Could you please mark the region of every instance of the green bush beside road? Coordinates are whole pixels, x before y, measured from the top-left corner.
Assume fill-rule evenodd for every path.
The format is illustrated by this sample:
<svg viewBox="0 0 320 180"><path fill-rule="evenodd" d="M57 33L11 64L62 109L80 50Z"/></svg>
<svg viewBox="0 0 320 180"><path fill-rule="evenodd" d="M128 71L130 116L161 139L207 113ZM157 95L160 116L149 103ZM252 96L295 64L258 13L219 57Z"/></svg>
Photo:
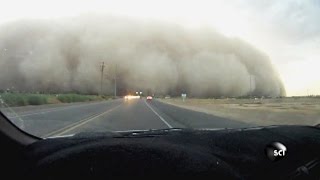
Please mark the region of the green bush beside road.
<svg viewBox="0 0 320 180"><path fill-rule="evenodd" d="M80 102L97 101L104 100L110 98L107 96L88 95L74 94L40 94L20 93L0 93L0 103L5 105L8 106L16 106L37 105L47 104L60 103L67 103Z"/></svg>
<svg viewBox="0 0 320 180"><path fill-rule="evenodd" d="M27 104L23 95L22 94L18 94L4 93L5 94L1 94L1 100L9 106L23 106L27 105Z"/></svg>
<svg viewBox="0 0 320 180"><path fill-rule="evenodd" d="M84 102L89 101L102 100L103 98L99 96L91 95L87 95L71 94L60 94L62 95L57 95L57 99L61 102L65 103L78 102Z"/></svg>
<svg viewBox="0 0 320 180"><path fill-rule="evenodd" d="M38 105L47 104L48 102L48 97L45 95L28 95L26 98L28 106L29 105Z"/></svg>

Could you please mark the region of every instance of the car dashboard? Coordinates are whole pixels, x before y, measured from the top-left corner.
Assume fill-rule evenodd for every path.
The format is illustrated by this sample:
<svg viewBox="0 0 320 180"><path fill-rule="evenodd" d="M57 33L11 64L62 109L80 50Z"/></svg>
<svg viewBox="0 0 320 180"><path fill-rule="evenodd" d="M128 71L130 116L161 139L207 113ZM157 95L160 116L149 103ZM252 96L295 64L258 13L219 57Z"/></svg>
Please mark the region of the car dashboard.
<svg viewBox="0 0 320 180"><path fill-rule="evenodd" d="M320 131L318 127L300 126L269 126L263 127L236 129L175 129L93 133L82 133L65 137L54 137L41 140L28 146L24 151L19 169L19 175L34 179L52 179L73 178L102 179L116 177L194 177L226 179L312 179L316 179L320 177L318 161L320 154ZM265 149L268 144L275 141L283 143L287 148L287 155L282 159L275 162L268 159L265 153ZM312 168L309 163L313 163Z"/></svg>

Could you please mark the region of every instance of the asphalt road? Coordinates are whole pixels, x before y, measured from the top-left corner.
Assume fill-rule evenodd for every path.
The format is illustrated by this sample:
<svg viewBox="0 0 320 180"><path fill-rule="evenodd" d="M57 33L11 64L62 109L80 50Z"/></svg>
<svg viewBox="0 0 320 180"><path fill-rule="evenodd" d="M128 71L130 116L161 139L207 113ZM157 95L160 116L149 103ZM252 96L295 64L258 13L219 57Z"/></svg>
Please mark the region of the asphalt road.
<svg viewBox="0 0 320 180"><path fill-rule="evenodd" d="M248 127L252 125L199 112L188 110L160 102L156 100L148 101L145 99L136 99L128 100L118 99L103 102L76 104L42 108L35 108L24 111L20 109L16 114L9 111L4 112L9 118L13 122L26 131L34 135L42 137L59 136L83 132L125 131L128 130L165 129L170 128L235 128Z"/></svg>

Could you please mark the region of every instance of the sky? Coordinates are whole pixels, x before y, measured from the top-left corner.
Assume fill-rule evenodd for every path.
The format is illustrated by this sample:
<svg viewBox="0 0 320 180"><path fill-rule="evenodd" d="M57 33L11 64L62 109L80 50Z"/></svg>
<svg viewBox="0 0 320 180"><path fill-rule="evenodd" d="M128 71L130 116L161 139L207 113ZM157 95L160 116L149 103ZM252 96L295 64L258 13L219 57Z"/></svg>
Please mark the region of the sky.
<svg viewBox="0 0 320 180"><path fill-rule="evenodd" d="M212 28L229 37L239 38L250 43L268 56L279 73L284 83L288 96L307 95L320 95L320 0L263 0L259 1L251 0L231 0L227 1L203 0L196 0L192 1L184 0L163 0L159 1L147 0L134 0L136 1L124 0L111 1L103 0L57 0L53 1L43 0L30 0L26 1L10 0L6 1L0 0L0 24L20 19L41 19L70 17L89 13L131 17L144 20L156 20L178 24L188 28L201 28L205 27Z"/></svg>

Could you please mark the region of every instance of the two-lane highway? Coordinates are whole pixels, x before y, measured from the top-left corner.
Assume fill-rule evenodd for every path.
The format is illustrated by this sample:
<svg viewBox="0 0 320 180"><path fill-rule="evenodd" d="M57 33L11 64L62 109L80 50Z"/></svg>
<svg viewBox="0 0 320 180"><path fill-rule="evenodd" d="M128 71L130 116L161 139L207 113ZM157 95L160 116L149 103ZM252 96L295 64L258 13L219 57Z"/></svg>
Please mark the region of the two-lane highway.
<svg viewBox="0 0 320 180"><path fill-rule="evenodd" d="M108 101L78 104L66 106L47 108L35 108L32 110L17 112L16 116L13 113L5 112L9 118L15 123L22 121L23 126L19 125L26 131L32 134L42 137L56 136L72 134L82 132L95 132L114 131L137 130L157 129L178 128L229 128L248 127L252 125L199 112L189 110L170 105L154 100L150 101L143 99L134 99L128 100L118 99Z"/></svg>

